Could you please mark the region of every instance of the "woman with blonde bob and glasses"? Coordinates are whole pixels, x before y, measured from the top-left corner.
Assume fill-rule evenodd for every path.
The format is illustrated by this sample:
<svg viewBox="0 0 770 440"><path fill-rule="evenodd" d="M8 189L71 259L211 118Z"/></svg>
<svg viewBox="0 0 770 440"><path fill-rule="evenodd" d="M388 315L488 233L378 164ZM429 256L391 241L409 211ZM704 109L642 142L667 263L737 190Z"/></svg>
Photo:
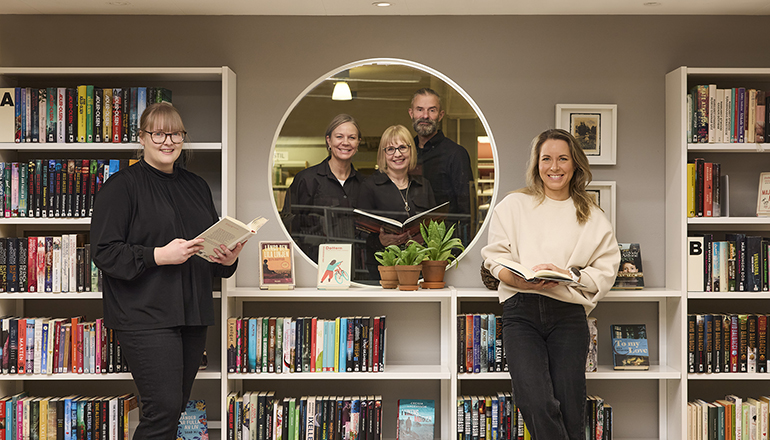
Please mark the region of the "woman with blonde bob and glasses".
<svg viewBox="0 0 770 440"><path fill-rule="evenodd" d="M139 162L109 177L95 199L91 228L92 253L95 264L104 274L103 308L105 326L114 330L140 395L142 415L133 439L174 439L176 434L179 418L188 400L204 351L208 326L216 324L212 292L213 278L233 276L243 244L238 244L232 251L223 246L211 256L214 264L194 255L202 248L202 239L195 238L219 219L209 187L205 180L175 163L182 153L186 132L179 112L169 103L156 103L147 107L140 119L140 142L144 151Z"/></svg>
<svg viewBox="0 0 770 440"><path fill-rule="evenodd" d="M428 180L420 176L411 175L408 173L416 167L417 155L413 139L408 129L402 125L396 125L387 128L382 135L377 156L378 171L363 182L359 195L358 209L402 221L416 214L433 208L436 204L432 188ZM411 238L408 233L390 234L381 229L379 234L370 234L367 240L367 265L371 276L375 279L380 279L373 253L391 245L402 245Z"/></svg>
<svg viewBox="0 0 770 440"><path fill-rule="evenodd" d="M498 288L499 301L503 304L503 337L515 401L534 440L576 440L584 438L586 390L585 366L589 345L587 316L613 285L620 261L620 252L610 222L585 190L592 177L587 158L572 135L561 129L550 129L534 139L527 171L527 186L508 195L495 207L489 224L488 244L481 251L485 267L501 281ZM551 281L526 281L498 263L502 257L534 270L550 269L572 278L573 283L559 283Z"/></svg>

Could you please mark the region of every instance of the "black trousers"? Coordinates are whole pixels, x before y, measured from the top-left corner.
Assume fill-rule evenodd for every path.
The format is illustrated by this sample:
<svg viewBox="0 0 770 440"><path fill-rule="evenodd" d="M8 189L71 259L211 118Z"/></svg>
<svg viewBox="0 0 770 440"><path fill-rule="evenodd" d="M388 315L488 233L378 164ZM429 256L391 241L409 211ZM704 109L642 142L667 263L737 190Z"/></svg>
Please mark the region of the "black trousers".
<svg viewBox="0 0 770 440"><path fill-rule="evenodd" d="M171 328L131 331L116 331L123 355L129 366L140 397L141 407L140 421L132 440L174 440L176 436L179 418L190 396L192 386L204 352L207 330L207 326L184 326Z"/></svg>

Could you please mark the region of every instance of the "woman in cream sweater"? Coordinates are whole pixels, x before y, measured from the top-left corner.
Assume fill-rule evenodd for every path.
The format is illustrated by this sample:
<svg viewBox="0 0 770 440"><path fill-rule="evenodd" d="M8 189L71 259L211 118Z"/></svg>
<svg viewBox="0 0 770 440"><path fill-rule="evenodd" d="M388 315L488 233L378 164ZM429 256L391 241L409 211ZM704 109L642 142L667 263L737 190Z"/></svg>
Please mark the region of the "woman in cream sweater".
<svg viewBox="0 0 770 440"><path fill-rule="evenodd" d="M490 223L487 245L481 251L487 269L501 281L498 290L500 301L503 305L503 337L513 388L514 402L520 409L534 440L584 439L586 389L585 366L589 337L586 317L613 285L620 259L619 249L610 223L585 189L592 176L586 156L572 135L561 129L552 129L544 132L534 139L527 171L527 186L508 195L495 207ZM510 259L534 270L549 269L571 277L580 285L545 281L529 282L495 262L499 258Z"/></svg>

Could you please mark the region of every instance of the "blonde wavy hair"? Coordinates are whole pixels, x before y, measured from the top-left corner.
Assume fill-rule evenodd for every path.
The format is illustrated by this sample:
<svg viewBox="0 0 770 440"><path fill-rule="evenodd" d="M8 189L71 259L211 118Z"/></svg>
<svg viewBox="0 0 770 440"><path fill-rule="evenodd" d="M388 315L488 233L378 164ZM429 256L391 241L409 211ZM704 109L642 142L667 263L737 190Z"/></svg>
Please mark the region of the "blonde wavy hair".
<svg viewBox="0 0 770 440"><path fill-rule="evenodd" d="M544 183L540 177L539 162L542 145L549 140L562 140L568 144L574 167L573 176L569 183L569 193L576 209L576 216L579 223L583 224L590 218L592 206L599 207L586 190L586 186L592 179L592 175L587 157L573 136L568 132L562 129L548 129L533 139L531 151L526 174L527 186L517 191L536 197L541 204L545 198Z"/></svg>

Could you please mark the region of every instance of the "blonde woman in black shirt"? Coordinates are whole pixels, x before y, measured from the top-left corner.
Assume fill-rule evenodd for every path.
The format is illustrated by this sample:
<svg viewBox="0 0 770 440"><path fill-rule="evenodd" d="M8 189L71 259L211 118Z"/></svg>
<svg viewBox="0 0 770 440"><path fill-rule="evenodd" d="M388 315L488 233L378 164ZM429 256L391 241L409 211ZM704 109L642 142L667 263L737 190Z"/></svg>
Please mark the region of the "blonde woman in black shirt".
<svg viewBox="0 0 770 440"><path fill-rule="evenodd" d="M215 324L212 290L213 277L230 277L236 271L236 261L243 245L239 244L231 251L223 247L212 256L215 264L194 256L201 248L202 240L194 238L218 220L210 189L203 179L175 164L181 154L186 132L178 111L168 103L156 103L147 107L140 119L140 142L143 147L143 158L136 164L110 176L96 197L91 225L91 237L94 262L104 273L103 309L105 326L114 329L140 395L141 417L133 439L175 439L179 417L190 396L192 385L204 352L207 327Z"/></svg>

